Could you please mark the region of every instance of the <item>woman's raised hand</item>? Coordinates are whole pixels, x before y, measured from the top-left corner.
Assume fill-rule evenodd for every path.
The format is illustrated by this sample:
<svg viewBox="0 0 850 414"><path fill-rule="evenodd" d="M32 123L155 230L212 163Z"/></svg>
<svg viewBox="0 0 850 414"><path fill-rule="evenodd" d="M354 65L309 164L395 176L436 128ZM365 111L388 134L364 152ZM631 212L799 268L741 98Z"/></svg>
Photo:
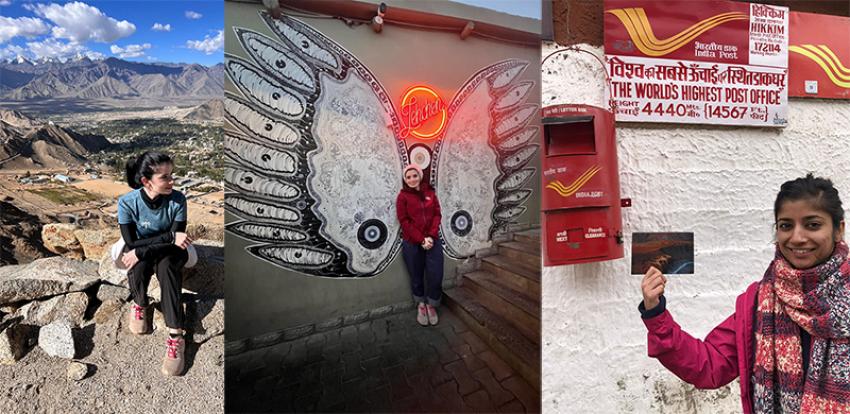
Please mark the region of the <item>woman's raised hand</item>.
<svg viewBox="0 0 850 414"><path fill-rule="evenodd" d="M652 265L645 275L641 283L641 287L644 300L644 306L646 310L650 310L659 304L660 300L660 296L664 293L664 290L667 280L661 271Z"/></svg>
<svg viewBox="0 0 850 414"><path fill-rule="evenodd" d="M189 237L187 233L181 232L176 232L174 239L174 244L183 249L187 249L193 240Z"/></svg>

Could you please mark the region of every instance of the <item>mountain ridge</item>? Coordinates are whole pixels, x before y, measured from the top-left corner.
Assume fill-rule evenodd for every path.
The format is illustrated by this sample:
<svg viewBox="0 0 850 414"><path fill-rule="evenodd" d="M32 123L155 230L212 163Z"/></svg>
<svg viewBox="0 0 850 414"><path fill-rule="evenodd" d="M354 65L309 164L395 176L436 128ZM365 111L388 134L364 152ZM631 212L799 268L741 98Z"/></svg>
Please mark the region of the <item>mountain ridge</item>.
<svg viewBox="0 0 850 414"><path fill-rule="evenodd" d="M36 62L13 60L0 63L0 98L18 101L46 98L79 98L86 99L135 97L142 98L160 98L185 97L189 98L218 97L223 96L224 72L222 63L209 67L197 64L151 63L132 62L111 57L106 59L94 61L86 58L61 62Z"/></svg>

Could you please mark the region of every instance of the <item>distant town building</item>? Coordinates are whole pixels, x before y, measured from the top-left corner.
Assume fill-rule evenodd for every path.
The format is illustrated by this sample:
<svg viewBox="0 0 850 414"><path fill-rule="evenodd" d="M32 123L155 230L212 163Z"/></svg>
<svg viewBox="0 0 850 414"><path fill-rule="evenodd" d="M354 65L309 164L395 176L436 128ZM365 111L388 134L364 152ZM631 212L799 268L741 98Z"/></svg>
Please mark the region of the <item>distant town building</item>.
<svg viewBox="0 0 850 414"><path fill-rule="evenodd" d="M54 180L59 181L66 184L71 182L72 178L66 175L62 174L55 174L53 178Z"/></svg>

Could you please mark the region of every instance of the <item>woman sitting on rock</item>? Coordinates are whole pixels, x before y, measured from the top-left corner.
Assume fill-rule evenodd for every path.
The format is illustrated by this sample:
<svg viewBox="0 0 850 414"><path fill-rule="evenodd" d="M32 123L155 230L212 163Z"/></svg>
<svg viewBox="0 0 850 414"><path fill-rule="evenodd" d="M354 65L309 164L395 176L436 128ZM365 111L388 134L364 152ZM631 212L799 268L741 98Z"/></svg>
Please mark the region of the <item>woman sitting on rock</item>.
<svg viewBox="0 0 850 414"><path fill-rule="evenodd" d="M168 329L167 348L161 371L166 376L180 375L184 368L183 308L180 299L182 280L181 270L188 260L188 252L192 239L186 234L187 218L186 197L178 191L173 190L174 180L172 173L174 168L172 160L167 154L156 152L148 152L127 161L126 168L127 183L135 190L120 197L118 201L118 219L123 240L125 244L121 261L128 270L128 280L133 300L130 311L128 325L131 332L138 335L150 333L149 325L147 291L151 276L156 273L161 289L161 306Z"/></svg>

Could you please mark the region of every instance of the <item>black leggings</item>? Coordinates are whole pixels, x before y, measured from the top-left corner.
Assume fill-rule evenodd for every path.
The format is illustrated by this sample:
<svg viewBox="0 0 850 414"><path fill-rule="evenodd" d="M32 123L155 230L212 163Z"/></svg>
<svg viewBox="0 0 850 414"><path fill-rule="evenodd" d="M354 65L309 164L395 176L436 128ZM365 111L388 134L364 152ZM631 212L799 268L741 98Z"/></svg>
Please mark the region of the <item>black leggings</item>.
<svg viewBox="0 0 850 414"><path fill-rule="evenodd" d="M162 310L164 314L167 327L173 329L183 329L183 309L181 301L182 279L182 274L181 270L188 260L188 252L175 245L166 248L153 259L141 260L128 271L128 280L133 299L136 304L143 307L148 306L147 291L151 277L155 272L159 281L161 292Z"/></svg>

